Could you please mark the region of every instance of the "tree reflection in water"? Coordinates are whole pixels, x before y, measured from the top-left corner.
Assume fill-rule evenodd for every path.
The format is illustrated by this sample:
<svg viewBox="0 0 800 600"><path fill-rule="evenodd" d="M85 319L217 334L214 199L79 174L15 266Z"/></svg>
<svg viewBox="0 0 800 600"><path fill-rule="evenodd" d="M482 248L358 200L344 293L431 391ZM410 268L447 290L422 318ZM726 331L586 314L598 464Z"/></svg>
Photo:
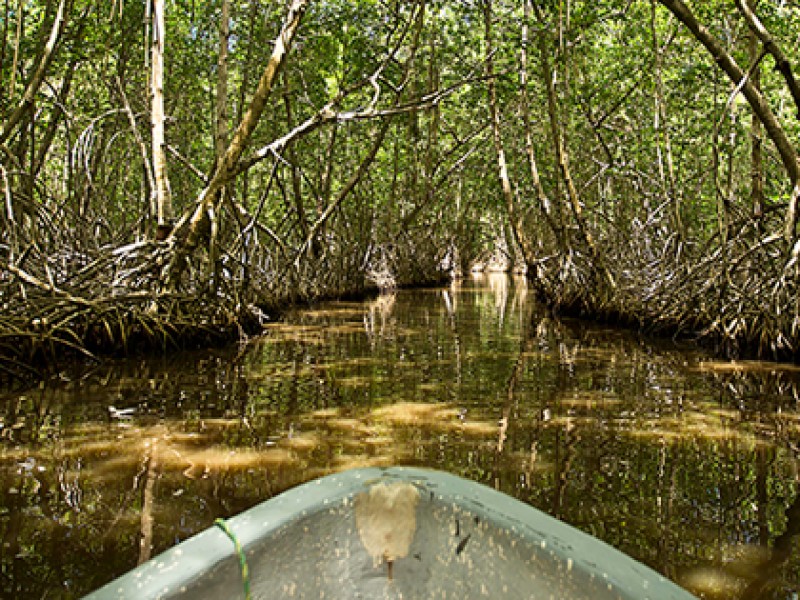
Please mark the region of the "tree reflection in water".
<svg viewBox="0 0 800 600"><path fill-rule="evenodd" d="M186 354L159 360L131 360L82 373L63 373L60 379L21 394L3 394L0 417L0 595L7 597L77 597L133 567L137 561L258 502L316 476L356 466L410 464L442 469L482 482L524 500L608 542L707 598L786 597L800 586L800 561L790 542L798 530L797 453L800 422L797 368L764 363L715 361L699 352L647 341L629 333L572 320L557 320L533 303L522 281L493 275L453 284L446 289L408 290L366 302L329 303L290 315L247 349Z"/></svg>

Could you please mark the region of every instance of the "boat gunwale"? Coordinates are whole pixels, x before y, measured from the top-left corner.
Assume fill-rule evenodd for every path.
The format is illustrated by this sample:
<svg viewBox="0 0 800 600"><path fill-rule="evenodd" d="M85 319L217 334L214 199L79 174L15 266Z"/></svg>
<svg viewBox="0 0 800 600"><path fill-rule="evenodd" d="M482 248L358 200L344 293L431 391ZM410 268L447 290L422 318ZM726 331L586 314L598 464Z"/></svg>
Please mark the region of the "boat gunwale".
<svg viewBox="0 0 800 600"><path fill-rule="evenodd" d="M252 555L264 540L308 516L340 505L375 483L407 482L434 496L436 501L453 505L487 517L496 527L507 530L532 544L549 545L549 550L562 559L571 561L571 567L597 573L627 598L659 598L690 599L695 597L667 578L604 542L510 496L479 483L445 472L416 467L367 467L332 474L294 487L225 521L248 555ZM227 560L239 560L229 537L219 527L210 527L169 549L86 596L86 600L104 600L112 598L168 598L179 595L210 570L215 569Z"/></svg>

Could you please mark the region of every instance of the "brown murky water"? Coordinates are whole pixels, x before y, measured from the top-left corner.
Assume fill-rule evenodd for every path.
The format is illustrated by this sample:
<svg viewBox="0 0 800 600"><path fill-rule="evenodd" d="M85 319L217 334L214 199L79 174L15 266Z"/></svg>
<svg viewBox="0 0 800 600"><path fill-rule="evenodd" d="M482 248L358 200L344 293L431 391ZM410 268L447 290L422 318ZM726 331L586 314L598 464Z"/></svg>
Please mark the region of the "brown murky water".
<svg viewBox="0 0 800 600"><path fill-rule="evenodd" d="M800 583L798 456L800 450L799 369L767 363L715 361L699 352L651 343L626 332L548 316L528 295L524 282L493 274L439 289L403 291L362 303L332 303L292 314L247 348L179 356L158 361L128 361L17 394L0 393L0 596L10 598L77 597L131 568L152 549L155 554L211 524L216 517L233 515L292 486L323 474L363 465L413 464L446 470L500 489L601 538L706 598L796 598Z"/></svg>

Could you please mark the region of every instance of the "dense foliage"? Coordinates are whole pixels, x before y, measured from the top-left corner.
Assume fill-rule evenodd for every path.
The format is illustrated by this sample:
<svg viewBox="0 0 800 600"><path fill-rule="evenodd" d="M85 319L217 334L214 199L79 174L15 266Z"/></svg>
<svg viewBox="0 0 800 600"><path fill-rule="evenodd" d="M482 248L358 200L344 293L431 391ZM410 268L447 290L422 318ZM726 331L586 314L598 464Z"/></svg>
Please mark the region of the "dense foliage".
<svg viewBox="0 0 800 600"><path fill-rule="evenodd" d="M0 354L9 359L1 368L20 375L30 358L51 358L67 347L83 352L208 340L257 325L267 311L289 300L360 292L372 286L425 283L480 262L524 268L544 299L560 307L666 330L700 332L730 351L795 358L800 341L797 297L798 96L792 70L798 59L800 7L775 0L689 3L671 0L403 2L347 1L268 3L240 0L188 1L5 0L0 34ZM163 43L163 119L159 119L156 100L158 43ZM152 143L159 121L165 129L165 144Z"/></svg>

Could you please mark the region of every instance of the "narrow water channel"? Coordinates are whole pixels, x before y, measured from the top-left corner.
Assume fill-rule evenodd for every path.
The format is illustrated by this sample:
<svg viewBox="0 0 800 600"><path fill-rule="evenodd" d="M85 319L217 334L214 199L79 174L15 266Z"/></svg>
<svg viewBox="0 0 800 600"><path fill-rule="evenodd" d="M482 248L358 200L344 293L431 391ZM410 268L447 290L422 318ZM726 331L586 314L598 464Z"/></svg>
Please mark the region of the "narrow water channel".
<svg viewBox="0 0 800 600"><path fill-rule="evenodd" d="M232 515L310 478L356 466L405 464L443 469L502 490L600 538L706 598L797 598L800 582L798 470L800 448L799 369L787 365L718 361L700 352L644 340L628 332L553 317L535 304L523 281L490 274L438 289L401 291L364 302L333 302L290 314L247 347L107 365L79 376L71 374L23 393L0 392L0 596L10 598L68 598L80 596L135 566L152 544L154 554L211 525L216 517Z"/></svg>

